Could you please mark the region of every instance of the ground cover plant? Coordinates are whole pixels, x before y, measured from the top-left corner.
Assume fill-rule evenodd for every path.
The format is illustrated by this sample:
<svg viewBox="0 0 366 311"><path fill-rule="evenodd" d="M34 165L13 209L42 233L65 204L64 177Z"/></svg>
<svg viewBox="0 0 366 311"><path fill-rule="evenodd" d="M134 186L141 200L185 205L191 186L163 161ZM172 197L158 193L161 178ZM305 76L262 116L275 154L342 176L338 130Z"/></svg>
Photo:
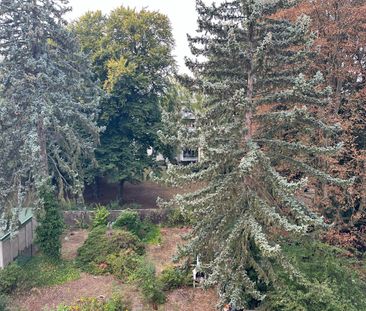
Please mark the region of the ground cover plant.
<svg viewBox="0 0 366 311"><path fill-rule="evenodd" d="M71 262L60 260L56 261L40 255L32 258L21 258L0 271L0 310L7 310L6 305L11 302L10 297L17 292L27 292L34 288L38 288L47 287L55 285L60 285L80 278L80 270Z"/></svg>
<svg viewBox="0 0 366 311"><path fill-rule="evenodd" d="M130 310L128 303L125 302L124 298L118 295L114 295L114 297L110 299L104 300L106 299L88 298L83 298L79 299L77 303L68 306L62 305L58 306L57 308L51 311L126 311Z"/></svg>

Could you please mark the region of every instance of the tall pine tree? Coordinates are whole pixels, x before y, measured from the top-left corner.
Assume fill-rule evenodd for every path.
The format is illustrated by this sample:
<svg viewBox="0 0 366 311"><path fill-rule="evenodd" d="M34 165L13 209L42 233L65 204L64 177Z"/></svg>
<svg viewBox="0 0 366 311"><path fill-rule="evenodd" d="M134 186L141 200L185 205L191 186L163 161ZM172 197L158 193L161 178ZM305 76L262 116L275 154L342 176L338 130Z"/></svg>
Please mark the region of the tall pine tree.
<svg viewBox="0 0 366 311"><path fill-rule="evenodd" d="M94 150L99 138L99 129L95 122L97 111L99 92L93 82L88 62L82 54L74 38L65 28L66 23L62 16L68 11L66 0L1 0L0 5L0 54L3 58L0 67L1 88L3 100L0 105L0 141L5 143L0 145L1 153L4 157L0 167L0 176L8 176L0 182L0 208L9 207L19 208L25 205L30 192L37 192L38 187L51 179L57 184L60 197L64 198L65 194L80 194L82 187L85 167L94 161Z"/></svg>
<svg viewBox="0 0 366 311"><path fill-rule="evenodd" d="M195 223L190 241L182 252L183 256L199 256L208 273L208 283L218 285L222 303L230 303L238 309L246 307L248 296L260 301L265 297L257 284L275 281L272 266L274 262L281 263L290 273L292 269L284 257L275 232L289 232L293 234L305 234L314 226L322 224L322 220L309 210L299 196L307 184L308 178L345 186L347 182L333 177L313 166L315 157L336 153L342 145L326 146L319 145L317 139L319 132L330 138L327 142L334 141L339 127L327 125L311 115L309 107L324 107L330 90L319 87L323 81L322 74L309 72L307 64L312 37L308 29L309 19L303 16L296 23L272 18L273 14L291 5L295 1L228 0L220 4L207 5L198 0L197 5L199 16L199 35L189 38L194 60L188 60L187 64L194 74L193 85L203 91L208 99L197 125L198 131L193 135L181 127L183 135L177 135L198 144L201 152L201 162L184 167L170 166L167 179L173 184L183 186L189 183L199 183L204 186L198 191L178 196L168 204L177 206L193 215Z"/></svg>

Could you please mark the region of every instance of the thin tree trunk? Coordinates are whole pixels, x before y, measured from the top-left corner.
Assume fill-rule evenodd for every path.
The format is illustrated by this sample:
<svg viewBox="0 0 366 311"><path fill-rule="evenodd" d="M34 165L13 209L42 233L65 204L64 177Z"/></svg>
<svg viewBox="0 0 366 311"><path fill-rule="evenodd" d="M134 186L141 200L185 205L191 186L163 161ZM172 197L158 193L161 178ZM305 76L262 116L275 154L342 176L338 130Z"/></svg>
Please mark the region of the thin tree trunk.
<svg viewBox="0 0 366 311"><path fill-rule="evenodd" d="M100 178L99 176L95 176L93 187L94 189L94 197L96 201L98 201L100 197L100 185L101 183Z"/></svg>
<svg viewBox="0 0 366 311"><path fill-rule="evenodd" d="M120 180L118 184L118 186L117 199L120 204L123 204L123 190L124 182L125 182L124 180Z"/></svg>
<svg viewBox="0 0 366 311"><path fill-rule="evenodd" d="M248 69L247 86L247 99L249 106L249 110L246 114L245 119L245 124L247 131L247 133L245 137L245 142L247 142L252 138L253 132L253 126L252 122L253 114L253 109L252 105L253 101L254 86L253 59L254 48L253 44L254 34L254 29L253 25L249 25L249 38L248 38L250 46L249 57Z"/></svg>

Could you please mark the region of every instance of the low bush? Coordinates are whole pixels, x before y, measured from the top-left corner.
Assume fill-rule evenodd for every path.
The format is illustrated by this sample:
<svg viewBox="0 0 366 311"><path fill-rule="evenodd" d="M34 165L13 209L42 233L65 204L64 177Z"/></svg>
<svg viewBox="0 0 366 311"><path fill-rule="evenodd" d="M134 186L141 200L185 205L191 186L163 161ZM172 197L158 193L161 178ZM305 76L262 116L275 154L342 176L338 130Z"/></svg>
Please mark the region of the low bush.
<svg viewBox="0 0 366 311"><path fill-rule="evenodd" d="M3 294L8 294L15 290L23 280L22 268L16 263L12 263L5 268L1 270L0 271L0 295Z"/></svg>
<svg viewBox="0 0 366 311"><path fill-rule="evenodd" d="M116 295L112 299L106 300L102 300L95 298L82 298L75 304L69 306L61 305L52 311L126 311L131 310L129 306L122 297Z"/></svg>
<svg viewBox="0 0 366 311"><path fill-rule="evenodd" d="M109 267L111 273L120 279L124 280L129 278L135 271L141 263L142 257L137 254L131 248L126 250L121 250L119 254L114 254L107 256L106 261Z"/></svg>
<svg viewBox="0 0 366 311"><path fill-rule="evenodd" d="M110 214L110 213L106 207L102 206L98 206L94 214L92 225L93 229L94 228L101 226L107 226L108 222L108 218Z"/></svg>
<svg viewBox="0 0 366 311"><path fill-rule="evenodd" d="M176 208L171 210L170 210L167 218L166 225L170 227L177 227L184 226L188 226L192 224L191 221L187 215L183 214L181 210Z"/></svg>
<svg viewBox="0 0 366 311"><path fill-rule="evenodd" d="M8 311L9 309L7 308L7 304L8 300L6 296L1 294L0 295L0 311Z"/></svg>
<svg viewBox="0 0 366 311"><path fill-rule="evenodd" d="M355 311L366 310L366 283L360 279L352 268L355 264L352 259L347 258L343 255L341 250L322 243L303 241L299 243L286 244L283 248L285 254L290 258L292 263L304 276L303 280L289 278L288 274L278 267L277 273L279 277L280 286L269 292L263 306L264 310L279 311L288 311L292 310L301 311Z"/></svg>
<svg viewBox="0 0 366 311"><path fill-rule="evenodd" d="M159 227L147 221L141 221L139 214L135 211L129 210L124 210L119 216L113 224L113 228L116 228L126 230L134 234L138 237L144 242L148 243L155 244L159 243L161 238L160 233Z"/></svg>
<svg viewBox="0 0 366 311"><path fill-rule="evenodd" d="M179 268L177 267L167 267L167 268L163 270L159 277L159 280L162 285L162 290L167 291L185 286L188 286L192 284L192 277Z"/></svg>
<svg viewBox="0 0 366 311"><path fill-rule="evenodd" d="M121 230L108 230L104 227L97 227L90 232L88 238L83 245L78 251L78 255L76 261L77 266L83 270L94 274L98 274L108 272L107 256L118 255L123 250L129 250L134 252L139 255L144 254L144 245L135 235L129 232Z"/></svg>
<svg viewBox="0 0 366 311"><path fill-rule="evenodd" d="M142 222L140 219L139 215L136 211L126 210L122 212L121 213L116 220L113 225L113 228L117 228L127 230L135 234L135 235L140 237L143 234L140 232L142 228Z"/></svg>
<svg viewBox="0 0 366 311"><path fill-rule="evenodd" d="M153 264L145 261L141 261L139 266L130 277L130 281L136 282L143 295L147 302L154 304L163 304L166 299L165 295L163 291L163 287L160 281L156 276L155 268Z"/></svg>

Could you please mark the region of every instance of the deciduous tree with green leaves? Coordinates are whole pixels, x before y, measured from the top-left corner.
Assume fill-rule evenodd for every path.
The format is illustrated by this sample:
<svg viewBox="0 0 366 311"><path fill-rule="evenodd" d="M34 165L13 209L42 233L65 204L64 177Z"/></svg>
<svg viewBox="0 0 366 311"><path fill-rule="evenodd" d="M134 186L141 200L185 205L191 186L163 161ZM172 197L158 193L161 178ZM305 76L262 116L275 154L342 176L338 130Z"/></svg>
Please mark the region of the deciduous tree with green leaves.
<svg viewBox="0 0 366 311"><path fill-rule="evenodd" d="M101 106L101 112L99 116L99 124L105 127L105 131L101 137L101 144L96 153L100 166L100 174L112 181L119 181L122 187L124 181L141 181L144 169L152 165L152 158L148 156L147 149L158 145L157 131L161 120L160 103L170 84L169 80L174 68L174 61L172 56L173 40L170 23L167 17L161 13L144 10L138 11L120 6L107 16L103 16L100 12L89 12L73 24L72 28L79 38L83 50L89 53L94 64L95 71L106 94Z"/></svg>
<svg viewBox="0 0 366 311"><path fill-rule="evenodd" d="M260 301L264 299L263 287L276 281L273 264L282 264L290 274L297 275L282 253L278 238L281 232L290 232L293 236L305 234L315 226L322 225L322 219L310 211L299 196L307 184L308 179L319 179L324 182L345 186L349 183L315 168L314 159L325 154L333 155L342 147L335 142L339 127L325 124L310 113L310 107L325 107L330 90L322 88L323 76L318 72L311 72L308 65L312 36L309 30L309 19L303 16L295 22L271 17L278 11L293 5L295 1L227 0L219 4L205 5L203 1L197 0L199 35L189 38L192 53L197 59L186 61L194 76L191 85L202 90L207 97L202 116L197 121L197 134L193 136L194 142L199 144L201 152L201 162L184 167L170 166L167 179L173 185L184 186L188 183L198 183L203 186L197 191L178 196L170 202L161 205L177 206L192 215L195 223L189 244L182 250L181 256L199 256L208 276L207 284L217 284L222 303L230 303L237 309L246 308L248 301ZM328 137L328 145L320 145L318 132Z"/></svg>

